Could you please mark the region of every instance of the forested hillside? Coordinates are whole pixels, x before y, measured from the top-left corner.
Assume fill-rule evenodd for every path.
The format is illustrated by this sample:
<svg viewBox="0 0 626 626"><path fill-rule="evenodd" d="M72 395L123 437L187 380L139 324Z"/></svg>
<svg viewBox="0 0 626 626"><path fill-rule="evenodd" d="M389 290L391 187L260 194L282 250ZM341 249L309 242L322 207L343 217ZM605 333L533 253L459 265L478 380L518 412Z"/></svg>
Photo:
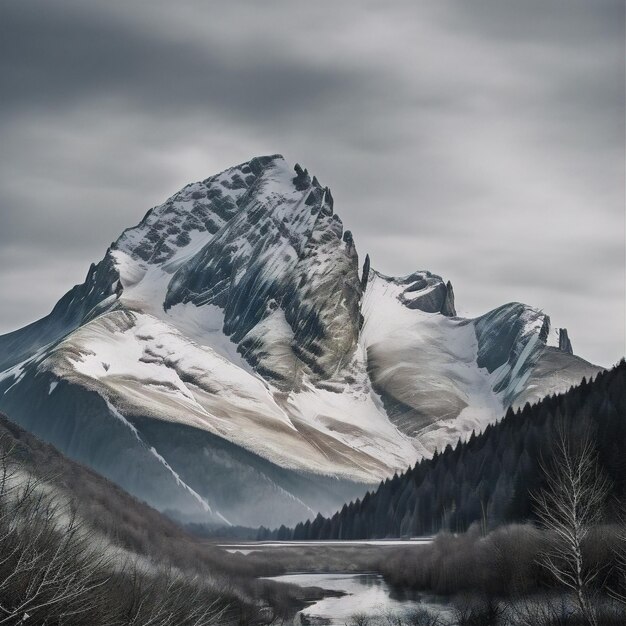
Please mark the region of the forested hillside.
<svg viewBox="0 0 626 626"><path fill-rule="evenodd" d="M260 537L272 536L279 539L359 539L427 535L443 530L463 531L476 521L488 529L503 523L534 519L532 495L544 486L545 479L542 466L549 465L553 452L554 436L557 428L563 428L573 441L588 436L594 441L599 465L610 479L612 496L608 503L608 515L626 497L626 364L623 359L617 367L599 374L591 383L584 380L579 386L561 395L548 397L536 404L514 412L510 409L502 420L478 435L473 434L467 442L447 447L431 459L423 460L403 474L381 483L376 491L346 505L330 519L318 515L315 520L298 524L293 530L283 527L271 533L261 528Z"/></svg>

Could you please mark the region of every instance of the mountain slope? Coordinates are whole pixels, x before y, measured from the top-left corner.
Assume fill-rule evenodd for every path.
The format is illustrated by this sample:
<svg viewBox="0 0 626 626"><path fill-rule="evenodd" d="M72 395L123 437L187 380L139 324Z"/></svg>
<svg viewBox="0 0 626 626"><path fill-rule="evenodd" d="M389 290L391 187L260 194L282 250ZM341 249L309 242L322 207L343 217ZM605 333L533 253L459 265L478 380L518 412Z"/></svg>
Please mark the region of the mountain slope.
<svg viewBox="0 0 626 626"><path fill-rule="evenodd" d="M569 441L581 436L592 436L598 455L599 465L610 480L612 506L626 501L626 362L622 361L618 366L561 395L549 397L534 405L527 405L515 413L511 408L501 421L465 442L458 442L454 450L450 445L433 459L423 460L400 475L381 483L376 491L346 505L331 518L318 517L311 522L301 523L291 532L284 528L280 532L280 539L360 539L428 535L444 529L456 532L464 531L475 521L491 528L506 522L527 520L533 517L532 494L544 486L542 463L549 467L557 428L564 428Z"/></svg>
<svg viewBox="0 0 626 626"><path fill-rule="evenodd" d="M169 509L184 519L249 525L296 521L318 510L328 511L409 463L495 420L504 408L526 394L559 391L598 369L565 351L559 351L557 363L546 357L549 317L523 304L508 304L473 321L456 317L452 286L430 272L416 272L404 278L386 277L372 269L367 256L360 272L356 244L334 211L332 193L298 165L292 170L281 156L258 157L186 188L146 214L138 226L126 230L89 271L85 283L68 292L45 319L0 338L0 407L25 427L162 510Z"/></svg>

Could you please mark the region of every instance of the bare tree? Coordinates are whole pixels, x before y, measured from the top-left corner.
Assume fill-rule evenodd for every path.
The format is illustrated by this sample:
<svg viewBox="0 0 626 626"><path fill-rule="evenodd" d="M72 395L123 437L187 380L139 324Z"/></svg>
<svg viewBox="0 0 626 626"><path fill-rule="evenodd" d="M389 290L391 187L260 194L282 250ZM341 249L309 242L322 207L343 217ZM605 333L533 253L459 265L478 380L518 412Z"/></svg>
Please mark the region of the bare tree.
<svg viewBox="0 0 626 626"><path fill-rule="evenodd" d="M597 626L597 618L590 596L590 587L603 571L599 565L586 563L583 554L583 543L591 530L600 520L609 489L609 481L598 469L594 447L590 436L585 436L575 443L568 441L564 428L560 426L557 430L553 459L549 465L541 464L548 485L534 497L537 515L545 528L551 532L553 538L541 556L541 563L561 585L574 594L581 615L592 626Z"/></svg>
<svg viewBox="0 0 626 626"><path fill-rule="evenodd" d="M107 582L105 572L110 562L108 557L92 550L93 536L78 520L74 511L61 506L45 493L42 481L23 474L9 459L14 451L12 446L6 447L0 442L0 624L12 624L34 616L50 616L61 610L65 619L88 613L97 601L101 589Z"/></svg>
<svg viewBox="0 0 626 626"><path fill-rule="evenodd" d="M404 616L404 623L408 626L444 626L444 623L438 614L431 611L424 607L418 607L405 612Z"/></svg>

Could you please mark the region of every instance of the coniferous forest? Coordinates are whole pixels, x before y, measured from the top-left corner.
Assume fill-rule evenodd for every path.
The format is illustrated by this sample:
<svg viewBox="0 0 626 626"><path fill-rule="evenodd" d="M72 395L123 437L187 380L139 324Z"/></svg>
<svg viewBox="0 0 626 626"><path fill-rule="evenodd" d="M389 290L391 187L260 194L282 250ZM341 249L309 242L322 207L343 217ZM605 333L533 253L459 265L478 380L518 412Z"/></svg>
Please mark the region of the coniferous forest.
<svg viewBox="0 0 626 626"><path fill-rule="evenodd" d="M363 498L347 504L329 519L320 515L291 529L284 526L274 531L260 528L259 539L273 538L281 540L360 539L430 535L442 530L462 532L477 522L486 530L508 523L535 519L533 495L545 488L545 467L549 466L554 453L555 432L562 428L572 441L590 438L593 442L599 467L609 480L610 494L607 503L607 517L615 517L626 499L626 363L623 359L614 369L600 373L593 381L587 381L563 394L549 397L534 405L515 411L509 409L502 420L454 447L448 446L431 459L424 459L403 473L380 483L375 492L368 492Z"/></svg>

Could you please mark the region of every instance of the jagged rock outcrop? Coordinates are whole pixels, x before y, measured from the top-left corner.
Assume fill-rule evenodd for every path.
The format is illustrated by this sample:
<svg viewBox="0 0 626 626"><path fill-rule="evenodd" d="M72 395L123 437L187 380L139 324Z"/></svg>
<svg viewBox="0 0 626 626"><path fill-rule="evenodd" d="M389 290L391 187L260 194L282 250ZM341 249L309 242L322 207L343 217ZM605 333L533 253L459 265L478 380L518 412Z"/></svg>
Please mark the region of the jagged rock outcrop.
<svg viewBox="0 0 626 626"><path fill-rule="evenodd" d="M420 272L416 272L402 279L396 279L396 283L404 285L404 289L400 294L400 299L409 309L418 309L425 312L432 313L441 313L443 310L450 311L450 296L453 301L453 296L451 285L449 290L442 278L427 271ZM454 310L454 306L452 301L452 310Z"/></svg>
<svg viewBox="0 0 626 626"><path fill-rule="evenodd" d="M569 354L573 354L573 349L572 344L568 335L567 329L563 328L559 328L559 350Z"/></svg>
<svg viewBox="0 0 626 626"><path fill-rule="evenodd" d="M361 283L361 289L363 293L366 291L370 270L370 259L369 254L366 254L365 259L363 265Z"/></svg>
<svg viewBox="0 0 626 626"><path fill-rule="evenodd" d="M450 317L455 317L456 315L454 293L452 285L450 281L447 281L446 286L446 295L440 311L444 315Z"/></svg>

